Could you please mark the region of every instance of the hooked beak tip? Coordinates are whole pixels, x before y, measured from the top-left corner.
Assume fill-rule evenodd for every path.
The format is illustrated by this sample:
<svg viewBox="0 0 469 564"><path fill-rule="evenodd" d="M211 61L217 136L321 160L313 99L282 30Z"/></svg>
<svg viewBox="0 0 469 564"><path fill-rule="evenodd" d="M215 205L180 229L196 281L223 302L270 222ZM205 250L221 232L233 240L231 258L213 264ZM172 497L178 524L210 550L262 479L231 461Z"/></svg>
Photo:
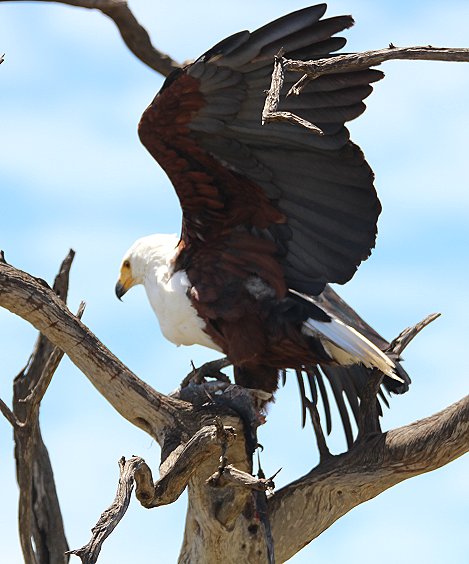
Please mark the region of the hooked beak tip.
<svg viewBox="0 0 469 564"><path fill-rule="evenodd" d="M117 297L120 301L122 301L122 297L126 292L127 291L123 285L119 282L118 281L115 287L115 293Z"/></svg>

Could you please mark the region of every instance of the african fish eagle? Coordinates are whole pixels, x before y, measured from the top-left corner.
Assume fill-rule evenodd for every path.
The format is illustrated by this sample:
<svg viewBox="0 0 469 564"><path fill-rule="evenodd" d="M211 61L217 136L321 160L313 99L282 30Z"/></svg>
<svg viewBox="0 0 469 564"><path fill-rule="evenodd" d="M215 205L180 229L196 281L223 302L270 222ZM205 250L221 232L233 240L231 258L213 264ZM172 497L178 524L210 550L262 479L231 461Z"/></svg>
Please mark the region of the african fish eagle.
<svg viewBox="0 0 469 564"><path fill-rule="evenodd" d="M223 40L192 63L170 74L138 124L141 141L170 177L179 198L183 214L181 235L150 235L135 242L124 256L115 292L120 299L133 285L143 284L165 337L177 345L199 344L225 353L233 364L237 384L272 392L277 388L279 370L316 365L323 367L360 365L378 369L388 378L403 381L396 373L396 364L371 340L320 306L319 297L329 282L346 283L374 248L380 204L373 184L374 176L359 147L352 143L344 123L359 116L365 109L363 101L372 91L371 84L384 76L380 71L369 68L357 71L327 74L313 81L299 97L289 99L289 109L322 128L323 136L284 122L261 126L261 113L276 54L283 47L286 57L305 60L325 57L345 46L345 39L334 35L354 24L350 15L322 19L327 5L321 4L289 14L252 32L243 31ZM285 92L293 83L285 78Z"/></svg>

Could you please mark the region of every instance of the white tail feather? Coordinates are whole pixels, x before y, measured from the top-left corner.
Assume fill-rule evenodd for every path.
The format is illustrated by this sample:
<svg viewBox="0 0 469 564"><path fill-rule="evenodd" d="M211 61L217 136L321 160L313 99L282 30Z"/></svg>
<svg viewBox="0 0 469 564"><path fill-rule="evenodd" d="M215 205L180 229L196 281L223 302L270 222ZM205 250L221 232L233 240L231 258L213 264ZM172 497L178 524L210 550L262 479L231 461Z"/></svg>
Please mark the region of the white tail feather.
<svg viewBox="0 0 469 564"><path fill-rule="evenodd" d="M310 318L303 324L303 332L308 335L319 338L324 348L331 358L341 365L348 365L360 363L364 364L367 368L377 368L386 375L400 382L404 382L396 373L396 367L392 360L375 345L353 328L345 324L336 318L332 318L330 322L326 322L318 321Z"/></svg>

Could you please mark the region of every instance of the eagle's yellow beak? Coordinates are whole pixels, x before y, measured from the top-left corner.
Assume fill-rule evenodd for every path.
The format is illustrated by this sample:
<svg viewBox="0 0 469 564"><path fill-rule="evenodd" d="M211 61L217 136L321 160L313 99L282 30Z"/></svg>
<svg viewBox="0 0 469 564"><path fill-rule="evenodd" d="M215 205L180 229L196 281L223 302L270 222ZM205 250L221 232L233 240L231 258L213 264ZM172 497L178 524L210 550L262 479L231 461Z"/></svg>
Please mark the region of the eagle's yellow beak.
<svg viewBox="0 0 469 564"><path fill-rule="evenodd" d="M131 270L130 265L128 261L124 261L120 271L120 275L115 287L115 293L119 300L121 300L122 296L135 284L135 280L133 279Z"/></svg>

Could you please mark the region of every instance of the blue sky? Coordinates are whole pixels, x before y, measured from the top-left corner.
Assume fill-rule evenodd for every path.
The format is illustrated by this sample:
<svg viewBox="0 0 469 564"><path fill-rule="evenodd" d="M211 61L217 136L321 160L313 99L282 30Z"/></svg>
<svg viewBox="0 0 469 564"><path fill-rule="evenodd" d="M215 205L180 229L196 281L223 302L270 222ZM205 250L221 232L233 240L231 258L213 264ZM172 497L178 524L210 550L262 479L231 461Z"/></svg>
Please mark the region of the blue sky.
<svg viewBox="0 0 469 564"><path fill-rule="evenodd" d="M180 220L179 206L169 182L137 140L136 123L163 80L129 54L111 21L99 13L50 4L0 3L0 51L7 54L0 71L2 93L0 153L1 218L0 245L10 263L50 281L70 246L78 253L72 271L69 305L74 311L83 298L87 303L84 321L112 351L143 379L164 393L174 389L190 367L191 358L197 364L213 358L212 352L198 348L177 348L163 340L141 287L131 292L121 304L112 292L122 254L137 237L154 232L178 232ZM411 345L405 355L407 369L414 380L409 394L394 399L382 422L385 429L400 426L440 410L467 393L468 290L469 196L467 173L469 67L461 63L391 62L382 66L387 75L367 101L368 111L350 126L354 141L361 145L376 174L376 185L383 204L377 248L348 286L338 289L342 296L389 339L433 310L444 314ZM462 459L438 471L403 483L351 512L290 561L295 563L343 561L359 564L379 557L381 564L461 562L467 557L468 460ZM70 362L64 359L42 405L42 431L52 457L69 541L74 549L88 541L89 530L115 494L118 457L139 454L156 470L160 448L147 436L120 418ZM194 58L226 35L241 29L253 29L273 18L308 4L300 1L168 2L138 0L129 3L157 46L179 60ZM381 48L392 42L397 45L467 46L468 2L339 0L329 3L328 15L352 13L357 23L347 34L349 51ZM134 499L129 512L104 547L100 563L120 563L154 554L164 563L176 561L182 537L185 499L172 505L147 512ZM312 430L301 430L297 387L292 380L278 394L261 437L264 469L268 474L284 467L276 482L281 486L309 470L317 461ZM0 513L1 561L14 564L22 562L16 530L17 495L10 428L0 422L0 479L4 485ZM9 402L12 379L27 361L36 332L20 319L0 310L0 396ZM337 452L344 446L338 423L330 443ZM363 558L365 542L372 557Z"/></svg>

